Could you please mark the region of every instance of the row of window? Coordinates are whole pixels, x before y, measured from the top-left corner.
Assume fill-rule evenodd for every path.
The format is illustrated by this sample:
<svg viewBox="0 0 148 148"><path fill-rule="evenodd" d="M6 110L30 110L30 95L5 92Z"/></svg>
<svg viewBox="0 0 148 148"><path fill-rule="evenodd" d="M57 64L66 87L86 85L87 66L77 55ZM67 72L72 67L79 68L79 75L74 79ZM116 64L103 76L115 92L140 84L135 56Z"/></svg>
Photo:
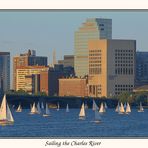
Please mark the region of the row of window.
<svg viewBox="0 0 148 148"><path fill-rule="evenodd" d="M129 87L133 88L135 86L131 85L121 85L117 84L119 85L115 85L115 89L117 87Z"/></svg>
<svg viewBox="0 0 148 148"><path fill-rule="evenodd" d="M115 49L115 52L124 52L122 53L129 52L133 52L133 50L121 49Z"/></svg>
<svg viewBox="0 0 148 148"><path fill-rule="evenodd" d="M123 57L116 56L115 59L133 59L133 57L125 57L121 56Z"/></svg>
<svg viewBox="0 0 148 148"><path fill-rule="evenodd" d="M115 63L133 63L133 61L129 60L128 61L126 60L127 61L123 60L119 61L121 60L115 60Z"/></svg>
<svg viewBox="0 0 148 148"><path fill-rule="evenodd" d="M123 74L128 75L133 75L133 68L115 68L115 74L118 74L121 75L119 74L123 75L121 74L125 75Z"/></svg>
<svg viewBox="0 0 148 148"><path fill-rule="evenodd" d="M101 74L101 68L90 68L89 71L90 74Z"/></svg>
<svg viewBox="0 0 148 148"><path fill-rule="evenodd" d="M101 59L101 57L89 57L90 60Z"/></svg>
<svg viewBox="0 0 148 148"><path fill-rule="evenodd" d="M88 51L93 53L94 51L95 53L98 52L99 52L100 54L101 50L90 50Z"/></svg>
<svg viewBox="0 0 148 148"><path fill-rule="evenodd" d="M118 66L129 66L130 67L131 66L132 68L133 64L115 64L116 68Z"/></svg>
<svg viewBox="0 0 148 148"><path fill-rule="evenodd" d="M93 63L94 64L89 64L89 67L92 67L90 68L95 67L101 67L101 64L97 64Z"/></svg>
<svg viewBox="0 0 148 148"><path fill-rule="evenodd" d="M119 54L115 53L115 56L133 56L133 54L131 53L125 53L127 54L123 53L117 53Z"/></svg>
<svg viewBox="0 0 148 148"><path fill-rule="evenodd" d="M89 63L95 63L93 64L97 63L101 63L101 61L89 61Z"/></svg>

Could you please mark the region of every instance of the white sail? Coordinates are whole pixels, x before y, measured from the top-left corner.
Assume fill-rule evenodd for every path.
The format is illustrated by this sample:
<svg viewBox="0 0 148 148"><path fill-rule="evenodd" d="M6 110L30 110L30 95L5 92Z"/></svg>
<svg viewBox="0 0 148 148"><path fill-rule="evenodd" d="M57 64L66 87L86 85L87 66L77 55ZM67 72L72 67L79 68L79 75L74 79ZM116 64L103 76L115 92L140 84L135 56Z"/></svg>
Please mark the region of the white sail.
<svg viewBox="0 0 148 148"><path fill-rule="evenodd" d="M69 108L68 103L66 107L66 112L69 112Z"/></svg>
<svg viewBox="0 0 148 148"><path fill-rule="evenodd" d="M126 109L127 105L125 101L124 105L124 109Z"/></svg>
<svg viewBox="0 0 148 148"><path fill-rule="evenodd" d="M139 112L144 112L144 109L141 102L140 103L140 107Z"/></svg>
<svg viewBox="0 0 148 148"><path fill-rule="evenodd" d="M7 120L10 122L14 122L14 120L12 114L8 105L7 103Z"/></svg>
<svg viewBox="0 0 148 148"><path fill-rule="evenodd" d="M85 108L84 103L83 103L80 110L79 117L85 117Z"/></svg>
<svg viewBox="0 0 148 148"><path fill-rule="evenodd" d="M38 102L37 107L37 111L39 115L41 112L41 110L39 102Z"/></svg>
<svg viewBox="0 0 148 148"><path fill-rule="evenodd" d="M57 110L58 112L60 108L59 103L58 101L57 108Z"/></svg>
<svg viewBox="0 0 148 148"><path fill-rule="evenodd" d="M88 106L86 102L85 105L85 109L88 109Z"/></svg>
<svg viewBox="0 0 148 148"><path fill-rule="evenodd" d="M46 114L49 115L50 113L47 102L46 104Z"/></svg>
<svg viewBox="0 0 148 148"><path fill-rule="evenodd" d="M92 110L94 110L94 111L99 109L94 99L93 102Z"/></svg>
<svg viewBox="0 0 148 148"><path fill-rule="evenodd" d="M36 108L35 103L34 103L31 109L31 113L37 113L37 109Z"/></svg>
<svg viewBox="0 0 148 148"><path fill-rule="evenodd" d="M7 112L6 107L6 95L4 95L1 105L0 112L0 120L6 120L7 116L6 113L7 115L6 110Z"/></svg>
<svg viewBox="0 0 148 148"><path fill-rule="evenodd" d="M106 103L105 101L104 105L106 110L108 107Z"/></svg>
<svg viewBox="0 0 148 148"><path fill-rule="evenodd" d="M50 113L47 102L46 104L46 107L45 114L43 114L43 117L47 117L50 116Z"/></svg>
<svg viewBox="0 0 148 148"><path fill-rule="evenodd" d="M105 111L105 109L103 103L101 103L100 110L99 111L100 113L104 113Z"/></svg>
<svg viewBox="0 0 148 148"><path fill-rule="evenodd" d="M20 104L19 105L16 111L17 112L22 112L22 108Z"/></svg>
<svg viewBox="0 0 148 148"><path fill-rule="evenodd" d="M118 104L115 110L115 112L119 112L120 108L119 101Z"/></svg>
<svg viewBox="0 0 148 148"><path fill-rule="evenodd" d="M0 119L1 123L8 123L6 122L10 123L8 122L14 122L14 120L11 112L6 100L6 95L4 95L1 106L0 111Z"/></svg>
<svg viewBox="0 0 148 148"><path fill-rule="evenodd" d="M95 121L97 122L101 121L101 117L98 111L99 110L95 110Z"/></svg>
<svg viewBox="0 0 148 148"><path fill-rule="evenodd" d="M92 110L96 111L94 110L96 110L96 105L94 104L96 104L94 100L93 101Z"/></svg>
<svg viewBox="0 0 148 148"><path fill-rule="evenodd" d="M126 112L126 113L130 113L131 111L131 109L129 103L127 101Z"/></svg>
<svg viewBox="0 0 148 148"><path fill-rule="evenodd" d="M121 102L119 110L119 113L124 113L125 112L124 107L122 103L123 102Z"/></svg>
<svg viewBox="0 0 148 148"><path fill-rule="evenodd" d="M44 109L44 105L42 101L41 106L41 108Z"/></svg>

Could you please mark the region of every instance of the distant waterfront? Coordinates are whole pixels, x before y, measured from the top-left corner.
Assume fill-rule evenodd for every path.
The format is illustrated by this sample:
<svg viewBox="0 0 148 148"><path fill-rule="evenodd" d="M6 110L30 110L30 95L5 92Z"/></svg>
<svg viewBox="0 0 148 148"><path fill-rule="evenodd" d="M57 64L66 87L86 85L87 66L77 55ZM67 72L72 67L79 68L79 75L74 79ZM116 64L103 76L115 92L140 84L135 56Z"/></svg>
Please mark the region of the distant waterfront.
<svg viewBox="0 0 148 148"><path fill-rule="evenodd" d="M21 103L24 108L30 108L30 104L36 103L41 102L39 103L43 102L45 105L46 101L49 105L50 107L50 104L52 109L52 107L55 108L57 104L58 103L59 103L61 108L66 108L67 103L72 108L80 108L82 102L87 103L88 107L91 108L92 108L93 98L88 97L82 98L84 97L73 97L75 96L67 97L69 96L65 97L51 96L40 96L24 95L7 95L7 99L8 103L12 106L16 106L16 107ZM118 101L115 99L95 99L97 104L101 104L101 102L106 102L109 108L113 108L117 105ZM0 98L1 99L2 99L2 95Z"/></svg>

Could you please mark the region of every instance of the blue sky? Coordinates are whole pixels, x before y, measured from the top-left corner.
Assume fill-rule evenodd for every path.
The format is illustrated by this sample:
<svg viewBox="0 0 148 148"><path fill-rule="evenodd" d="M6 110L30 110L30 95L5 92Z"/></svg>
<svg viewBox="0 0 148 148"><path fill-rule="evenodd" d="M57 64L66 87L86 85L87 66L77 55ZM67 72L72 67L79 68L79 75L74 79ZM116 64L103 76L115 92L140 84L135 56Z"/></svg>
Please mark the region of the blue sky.
<svg viewBox="0 0 148 148"><path fill-rule="evenodd" d="M118 39L133 39L137 40L137 50L144 51L148 51L148 46L147 42L148 38L148 11L128 11L130 12L124 11L85 11L80 11L73 11L31 11L19 11L15 12L5 11L0 11L0 51L11 51L11 59L15 55L21 53L26 52L27 49L33 49L37 51L37 55L48 56L50 63L52 60L52 50L56 49L57 60L61 58L66 54L74 54L74 33L81 24L88 18L108 18L112 19L112 28L113 38Z"/></svg>
<svg viewBox="0 0 148 148"><path fill-rule="evenodd" d="M50 62L52 57L52 50L56 48L57 54L57 59L59 59L65 54L73 54L74 48L74 33L81 24L85 22L86 18L92 17L111 18L113 27L113 38L128 39L137 39L137 50L148 51L147 43L148 35L147 31L148 29L148 12L123 12L119 11L115 12L94 12L90 11L80 12L75 11L73 12L70 11L66 12L43 12L39 11L33 12L25 11L27 12L0 12L0 51L10 51L12 56L13 56L21 52L25 52L28 49L35 49L38 55L44 55L50 57Z"/></svg>

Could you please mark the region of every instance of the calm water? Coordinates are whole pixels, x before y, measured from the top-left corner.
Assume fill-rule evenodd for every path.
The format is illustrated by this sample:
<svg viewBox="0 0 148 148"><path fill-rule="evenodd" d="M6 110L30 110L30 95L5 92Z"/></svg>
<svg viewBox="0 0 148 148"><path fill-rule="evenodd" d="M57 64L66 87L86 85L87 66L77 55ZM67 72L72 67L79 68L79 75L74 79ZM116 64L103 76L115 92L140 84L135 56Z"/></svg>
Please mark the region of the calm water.
<svg viewBox="0 0 148 148"><path fill-rule="evenodd" d="M137 137L148 136L148 110L146 110L146 108L144 113L138 113L136 109L133 109L131 114L129 115L120 115L116 113L113 109L107 109L107 112L101 116L102 118L102 122L98 124L94 123L94 113L91 109L87 109L86 112L86 119L84 120L80 120L78 119L79 109L71 109L69 113L66 113L64 109L62 109L58 111L55 109L51 109L51 115L53 116L47 117L42 117L42 115L29 115L30 110L29 109L25 109L22 113L17 113L14 111L12 111L14 118L15 122L13 125L1 126L0 127L0 136L3 137L52 137L50 136L55 137L53 136L60 137L73 137L77 136L88 137L101 137L105 136L110 137L116 136L120 137L124 136L128 137L129 136L135 136Z"/></svg>

